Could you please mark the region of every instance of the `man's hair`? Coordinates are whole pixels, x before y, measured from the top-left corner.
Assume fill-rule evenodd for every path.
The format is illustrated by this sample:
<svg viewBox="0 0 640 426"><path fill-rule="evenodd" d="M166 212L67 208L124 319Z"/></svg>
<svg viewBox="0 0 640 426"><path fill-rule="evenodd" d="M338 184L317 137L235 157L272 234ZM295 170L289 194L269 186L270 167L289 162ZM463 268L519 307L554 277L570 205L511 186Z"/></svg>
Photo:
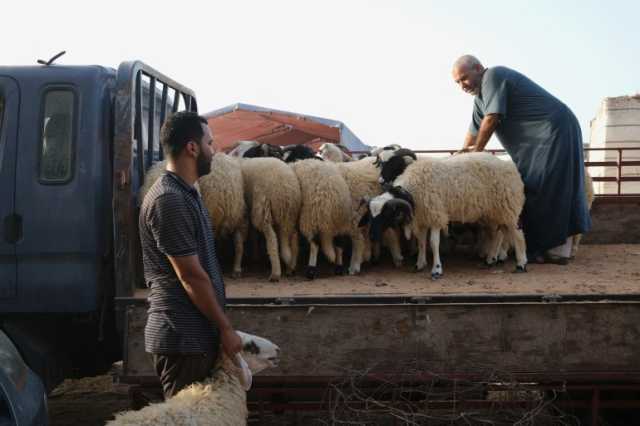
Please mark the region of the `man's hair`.
<svg viewBox="0 0 640 426"><path fill-rule="evenodd" d="M204 134L202 129L201 124L207 125L207 120L203 117L199 116L196 112L186 111L179 111L167 118L162 127L160 135L160 141L165 155L172 158L177 158L189 141L193 141L199 143Z"/></svg>
<svg viewBox="0 0 640 426"><path fill-rule="evenodd" d="M454 63L454 68L463 67L468 69L471 68L475 67L477 65L483 68L483 67L481 63L475 56L467 54L468 55L464 55L457 59Z"/></svg>

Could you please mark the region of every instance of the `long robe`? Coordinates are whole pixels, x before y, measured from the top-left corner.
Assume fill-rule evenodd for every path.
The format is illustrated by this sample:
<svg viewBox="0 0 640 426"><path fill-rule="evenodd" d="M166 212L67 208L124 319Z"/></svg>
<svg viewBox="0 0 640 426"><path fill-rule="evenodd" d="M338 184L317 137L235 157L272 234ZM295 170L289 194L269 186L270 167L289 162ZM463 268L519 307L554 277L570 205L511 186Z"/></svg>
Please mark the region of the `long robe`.
<svg viewBox="0 0 640 426"><path fill-rule="evenodd" d="M580 126L575 116L567 106L524 75L508 68L500 66L487 69L483 75L480 93L475 97L472 120L469 130L474 136L478 133L481 121L487 114L499 114L500 118L495 134L516 165L524 181L526 198L522 219L528 252L532 254L539 253L564 243L569 236L590 231L591 219L587 205L584 184L583 144Z"/></svg>

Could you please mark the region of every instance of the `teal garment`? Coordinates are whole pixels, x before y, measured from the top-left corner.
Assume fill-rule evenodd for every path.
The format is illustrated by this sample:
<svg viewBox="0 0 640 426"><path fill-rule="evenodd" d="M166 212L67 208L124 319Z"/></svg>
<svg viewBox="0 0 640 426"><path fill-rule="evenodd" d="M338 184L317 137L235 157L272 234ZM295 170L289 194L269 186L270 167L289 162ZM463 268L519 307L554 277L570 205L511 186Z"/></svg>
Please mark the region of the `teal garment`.
<svg viewBox="0 0 640 426"><path fill-rule="evenodd" d="M591 227L591 219L587 205L584 184L584 169L582 136L578 120L567 106L521 73L502 66L486 69L483 76L480 93L475 97L472 120L469 130L473 135L477 134L482 120L486 114L499 114L500 118L495 134L516 165L524 181L526 199L522 217L522 224L529 254L539 254L563 243L569 236L588 232Z"/></svg>

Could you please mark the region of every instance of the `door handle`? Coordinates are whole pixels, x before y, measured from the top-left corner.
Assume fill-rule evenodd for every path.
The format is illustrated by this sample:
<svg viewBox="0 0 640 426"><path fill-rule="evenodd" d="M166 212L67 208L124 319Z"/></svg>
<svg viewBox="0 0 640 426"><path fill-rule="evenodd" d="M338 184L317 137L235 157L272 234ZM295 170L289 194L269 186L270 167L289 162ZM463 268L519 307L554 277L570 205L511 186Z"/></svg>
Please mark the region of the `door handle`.
<svg viewBox="0 0 640 426"><path fill-rule="evenodd" d="M22 217L17 214L9 214L4 219L4 238L8 243L12 244L16 243L22 239Z"/></svg>

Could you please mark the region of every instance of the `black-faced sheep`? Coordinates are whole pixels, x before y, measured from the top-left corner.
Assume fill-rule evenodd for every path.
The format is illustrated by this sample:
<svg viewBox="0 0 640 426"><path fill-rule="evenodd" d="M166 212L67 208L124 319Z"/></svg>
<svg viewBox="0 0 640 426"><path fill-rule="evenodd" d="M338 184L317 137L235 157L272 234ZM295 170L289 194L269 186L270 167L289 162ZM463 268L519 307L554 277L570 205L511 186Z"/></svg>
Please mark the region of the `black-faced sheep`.
<svg viewBox="0 0 640 426"><path fill-rule="evenodd" d="M396 177L389 172L396 195L390 191L370 201L369 206L373 220L372 235L378 234L377 226L389 226L388 221L374 220L380 215L405 224L405 234L410 232L417 238L419 251L416 269L421 271L426 265L426 235L430 230L430 243L433 254L432 278L442 276L442 265L439 253L440 232L451 222L470 223L477 222L493 230L493 246L487 263L495 263L503 237L514 242L518 271L525 271L527 262L524 236L518 228L518 220L524 204L524 184L513 162L503 161L488 153L474 153L456 156L447 160L428 158L413 161ZM401 197L396 194L408 193L416 207L410 210L407 196ZM382 168L393 166L397 172L397 167L390 160ZM389 202L399 198L407 203Z"/></svg>

